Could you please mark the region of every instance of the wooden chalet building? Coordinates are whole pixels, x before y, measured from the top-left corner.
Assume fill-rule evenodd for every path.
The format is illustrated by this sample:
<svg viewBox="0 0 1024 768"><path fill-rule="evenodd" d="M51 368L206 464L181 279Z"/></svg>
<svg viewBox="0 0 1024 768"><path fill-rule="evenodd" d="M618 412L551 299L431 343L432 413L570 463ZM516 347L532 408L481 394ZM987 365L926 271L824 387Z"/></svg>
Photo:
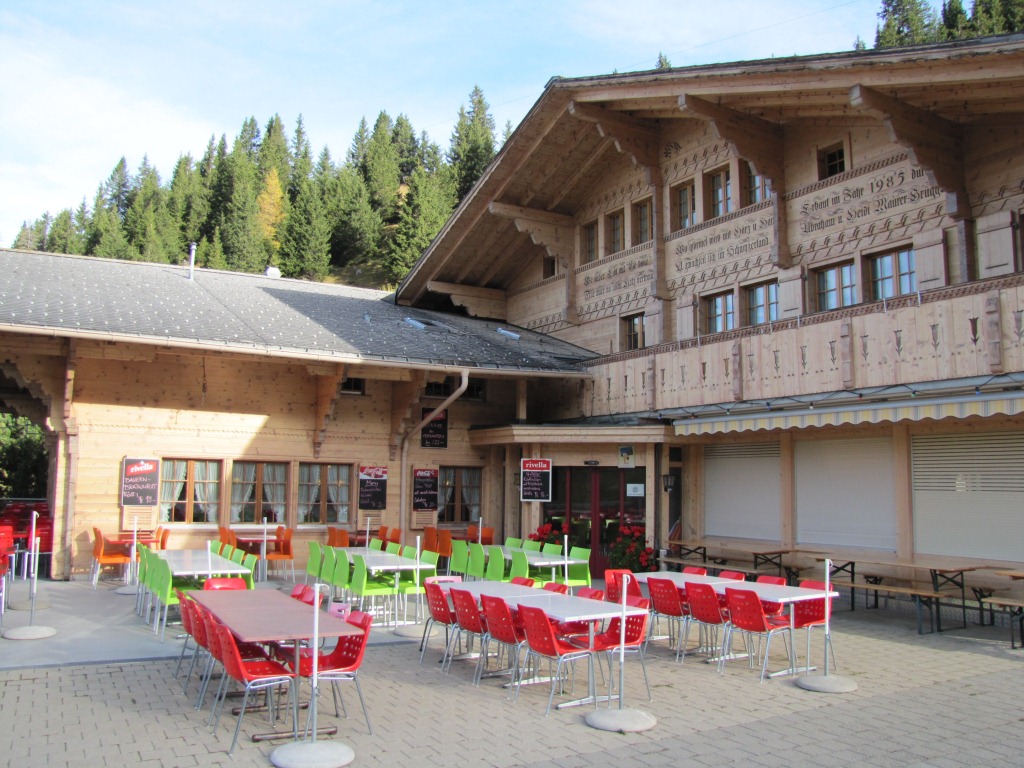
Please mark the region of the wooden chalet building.
<svg viewBox="0 0 1024 768"><path fill-rule="evenodd" d="M520 454L554 461L555 502L524 507L522 529L569 516L598 544L607 539L608 519L644 519L651 542L696 538L749 551L759 545L1021 562L1024 558L1024 290L1020 220L1024 204L1024 36L1014 35L938 45L745 62L553 81L398 290L398 303L418 307L456 307L584 346L599 356L585 365L591 378L564 382L557 395L545 381L545 410L524 422L471 432L473 446L504 448L509 466Z"/></svg>
<svg viewBox="0 0 1024 768"><path fill-rule="evenodd" d="M267 516L320 539L328 522L361 529L369 516L403 528L408 543L427 522L460 524L480 518L506 535L526 535L544 521L570 521L574 538L591 542L599 569L602 549L622 523L643 523L652 545L693 538L739 548L769 546L977 559L1016 566L1024 561L1024 275L1020 218L1024 205L1024 35L946 44L553 80L394 295L262 277L60 256L0 251L0 401L46 425L52 443L51 502L57 522L55 577L88 568L91 525L129 530L139 509L119 505L120 462L127 456L161 459L160 502L144 510L146 528L163 522L173 526L172 547L201 542L223 521L242 528ZM520 502L522 458L552 460L552 502ZM360 510L359 467L387 468L386 510ZM415 498L413 475L438 470L438 513ZM426 419L441 406L445 427Z"/></svg>

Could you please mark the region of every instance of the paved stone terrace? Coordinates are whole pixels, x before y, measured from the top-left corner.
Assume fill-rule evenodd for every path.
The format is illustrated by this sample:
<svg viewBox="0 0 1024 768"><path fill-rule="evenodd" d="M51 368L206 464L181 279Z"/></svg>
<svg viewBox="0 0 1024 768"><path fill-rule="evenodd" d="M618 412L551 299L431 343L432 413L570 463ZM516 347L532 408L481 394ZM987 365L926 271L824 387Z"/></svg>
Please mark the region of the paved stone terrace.
<svg viewBox="0 0 1024 768"><path fill-rule="evenodd" d="M392 633L378 627L360 674L376 733L368 735L352 685L343 686L351 718L337 721L328 696L321 710L321 724L338 723L341 737L355 749L357 766L523 766L568 768L572 766L913 766L941 768L1024 765L1021 749L1024 651L1010 649L1006 627L977 627L918 637L910 613L856 610L836 612L833 635L841 675L856 680L859 690L845 695L806 692L785 677L758 683L758 674L743 662L731 662L723 676L697 656L678 665L663 643L652 643L647 657L654 701L646 701L638 662L627 657L627 704L655 715L656 728L636 735L595 731L582 722L586 710L568 709L544 716L547 686L524 687L517 703L508 702L497 678L472 687L470 664L456 662L450 675L441 675L437 663L443 636L436 636L420 666L416 641L396 640ZM0 765L98 768L102 767L267 766L274 744L250 742L247 735L267 728L263 715L247 714L236 755L226 756L235 719L226 714L215 735L205 726L209 708L197 713L172 676L181 641L172 638L155 655L151 637L127 606L133 599L113 594L114 584L103 584L96 594L81 582L44 586L54 607L36 614L36 624L60 625L66 599L79 606L108 606L91 633L74 627L25 651L28 641L0 641L0 723ZM135 653L117 649L124 659L173 653L173 658L81 664L52 658L66 633L75 638L86 659L95 653L88 638L108 632L137 639ZM16 657L29 652L47 666L24 666ZM3 627L27 623L23 614L8 612ZM811 653L821 659L821 631L816 634ZM781 643L772 653L774 666L783 666Z"/></svg>

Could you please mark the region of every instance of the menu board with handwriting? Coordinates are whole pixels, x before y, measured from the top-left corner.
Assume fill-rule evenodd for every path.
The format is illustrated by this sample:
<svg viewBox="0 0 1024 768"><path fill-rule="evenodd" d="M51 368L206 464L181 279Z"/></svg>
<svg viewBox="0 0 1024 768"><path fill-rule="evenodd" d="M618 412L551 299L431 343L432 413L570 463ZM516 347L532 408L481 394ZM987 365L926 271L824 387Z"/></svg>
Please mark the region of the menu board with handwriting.
<svg viewBox="0 0 1024 768"><path fill-rule="evenodd" d="M386 510L386 502L388 471L387 466L359 466L359 510Z"/></svg>
<svg viewBox="0 0 1024 768"><path fill-rule="evenodd" d="M520 487L520 501L541 501L546 502L551 501L551 486L552 464L551 460L543 459L525 459L521 459Z"/></svg>

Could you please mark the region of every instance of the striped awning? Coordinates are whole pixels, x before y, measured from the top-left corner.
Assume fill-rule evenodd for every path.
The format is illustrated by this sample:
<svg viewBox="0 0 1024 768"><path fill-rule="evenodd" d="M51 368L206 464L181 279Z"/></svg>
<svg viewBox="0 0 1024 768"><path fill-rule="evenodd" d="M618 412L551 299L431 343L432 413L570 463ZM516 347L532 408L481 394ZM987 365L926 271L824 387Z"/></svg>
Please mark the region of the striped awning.
<svg viewBox="0 0 1024 768"><path fill-rule="evenodd" d="M860 402L836 406L789 410L749 412L735 415L726 413L716 416L679 419L672 422L677 436L692 436L778 429L782 430L815 427L909 421L938 420L946 418L966 418L971 416L1016 415L1024 412L1024 392L999 392L928 399L910 398L898 401Z"/></svg>

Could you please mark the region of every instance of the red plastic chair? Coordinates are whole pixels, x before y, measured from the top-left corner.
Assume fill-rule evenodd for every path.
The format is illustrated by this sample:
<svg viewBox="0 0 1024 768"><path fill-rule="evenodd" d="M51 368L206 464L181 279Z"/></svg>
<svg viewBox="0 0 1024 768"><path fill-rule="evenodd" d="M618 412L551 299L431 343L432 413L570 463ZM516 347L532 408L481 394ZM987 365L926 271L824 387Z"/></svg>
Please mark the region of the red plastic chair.
<svg viewBox="0 0 1024 768"><path fill-rule="evenodd" d="M343 682L354 682L361 704L369 733L373 734L372 726L358 677L358 672L363 661L373 619L372 615L354 610L349 616L346 622L363 630L362 635L348 635L339 637L337 644L330 653L319 652L318 665L318 681L331 683L336 716L340 716L343 711L347 718L347 711L338 683ZM298 674L307 678L312 676L312 651L304 648L300 653ZM293 658L288 662L293 663Z"/></svg>
<svg viewBox="0 0 1024 768"><path fill-rule="evenodd" d="M450 591L456 622L453 628L455 630L449 642L449 650L447 655L449 672L453 655L452 651L463 633L479 638L482 649L487 627L474 596L468 591L452 587ZM477 665L473 677L473 684L478 685L481 678L486 657L481 651L478 657Z"/></svg>
<svg viewBox="0 0 1024 768"><path fill-rule="evenodd" d="M269 695L275 689L283 685L288 685L293 721L293 736L297 739L297 711L296 674L275 660L265 659L251 661L243 660L234 637L226 626L217 623L215 627L222 662L225 670L225 679L230 678L244 686L244 694L232 742L228 752L229 757L233 753L251 692L266 690ZM216 713L215 730L222 714L228 686L222 684L223 694L213 707ZM271 704L271 712L275 713L275 707Z"/></svg>
<svg viewBox="0 0 1024 768"><path fill-rule="evenodd" d="M240 577L212 577L205 580L203 587L204 591L219 590L244 590L248 588L245 579Z"/></svg>
<svg viewBox="0 0 1024 768"><path fill-rule="evenodd" d="M682 571L684 574L699 575L703 576L707 574L707 568L698 566L685 566Z"/></svg>
<svg viewBox="0 0 1024 768"><path fill-rule="evenodd" d="M568 585L556 582L545 582L542 589L564 595L568 593L569 589Z"/></svg>
<svg viewBox="0 0 1024 768"><path fill-rule="evenodd" d="M728 570L721 570L718 575L720 578L743 582L746 581L746 574L740 572ZM728 615L728 608L727 599L724 593L719 596L719 601L722 608L727 617Z"/></svg>
<svg viewBox="0 0 1024 768"><path fill-rule="evenodd" d="M826 597L819 600L796 601L792 604L791 608L793 615L793 629L806 629L807 637L806 655L808 668L810 664L810 654L811 630L815 627L825 627ZM810 589L825 590L826 586L824 582L815 580L802 580L798 586ZM828 648L832 656L833 668L837 667L830 634L827 638ZM834 597L826 599L834 601Z"/></svg>
<svg viewBox="0 0 1024 768"><path fill-rule="evenodd" d="M481 595L482 610L487 629L481 649L481 655L486 658L490 641L493 640L509 649L509 670L511 677L508 694L509 698L517 683L520 672L520 661L521 651L526 642L525 630L517 624L507 603L502 599L488 595Z"/></svg>
<svg viewBox="0 0 1024 768"><path fill-rule="evenodd" d="M556 634L562 638L569 639L575 636L580 636L585 635L589 637L592 624L596 624L596 622L583 621L572 621L556 623L555 628ZM580 587L577 591L576 596L600 601L604 601L605 597L604 590L593 587Z"/></svg>
<svg viewBox="0 0 1024 768"><path fill-rule="evenodd" d="M669 648L676 647L676 662L685 658L685 646L682 641L685 630L690 617L689 609L684 597L685 593L672 581L667 579L652 577L647 579L648 590L656 619L665 618L668 623Z"/></svg>
<svg viewBox="0 0 1024 768"><path fill-rule="evenodd" d="M718 647L718 628L726 626L727 618L715 590L709 584L689 583L686 588L687 601L689 605L690 619L685 626L683 641L684 647L688 642L688 634L691 625L696 622L699 626L700 635L699 640L699 647L709 652Z"/></svg>
<svg viewBox="0 0 1024 768"><path fill-rule="evenodd" d="M620 648L626 653L636 653L640 659L649 700L653 699L646 670L644 646L646 642L650 613L626 615L625 628L625 644L622 643L622 623L620 617L614 617L604 632L595 636L593 646L594 652L605 652L609 669L609 698L612 694L612 683L615 678L612 668L612 660L618 657ZM649 601L643 598L635 599L636 607L649 609ZM627 604L631 601L627 596Z"/></svg>
<svg viewBox="0 0 1024 768"><path fill-rule="evenodd" d="M747 648L749 663L753 664L753 657L750 640L752 635L759 635L766 638L760 679L762 683L766 673L771 641L776 634L789 633L791 628L787 619L766 616L762 607L761 601L754 590L726 588L726 596L728 603L730 619L725 631L725 638L723 642L723 654L719 661L719 670L723 667L726 655L731 647L733 632L738 631L745 633L747 637ZM791 637L787 647L787 658L792 662L792 656L789 650L791 645Z"/></svg>
<svg viewBox="0 0 1024 768"><path fill-rule="evenodd" d="M563 666L581 660L591 660L590 651L581 649L557 638L548 616L542 609L521 604L519 611L527 640L528 653L526 659L528 665L531 657L538 659L543 658L556 663L555 673L552 677L552 683L545 715L549 714L553 700L555 689L561 680ZM522 681L521 675L516 687L515 700L517 700Z"/></svg>
<svg viewBox="0 0 1024 768"><path fill-rule="evenodd" d="M433 626L438 625L445 626L445 650L441 660L443 669L448 657L448 651L450 636L449 630L455 626L455 617L447 598L439 583L432 578L428 578L424 584L429 616L425 625L420 647L420 664L422 662L430 632ZM456 577L447 577L453 579Z"/></svg>
<svg viewBox="0 0 1024 768"><path fill-rule="evenodd" d="M642 597L642 592L638 583L632 571L628 569L606 569L604 574L606 591L606 599L610 602L621 603L621 589L622 575L629 575L630 577L627 588L627 596Z"/></svg>
<svg viewBox="0 0 1024 768"><path fill-rule="evenodd" d="M767 616L781 616L784 611L784 604L773 602L762 601L762 606ZM785 577L767 574L763 574L756 577L756 583L764 583L785 586L787 582Z"/></svg>
<svg viewBox="0 0 1024 768"><path fill-rule="evenodd" d="M516 576L511 578L510 583L528 587L534 587L536 583L534 579L528 577L520 576Z"/></svg>

